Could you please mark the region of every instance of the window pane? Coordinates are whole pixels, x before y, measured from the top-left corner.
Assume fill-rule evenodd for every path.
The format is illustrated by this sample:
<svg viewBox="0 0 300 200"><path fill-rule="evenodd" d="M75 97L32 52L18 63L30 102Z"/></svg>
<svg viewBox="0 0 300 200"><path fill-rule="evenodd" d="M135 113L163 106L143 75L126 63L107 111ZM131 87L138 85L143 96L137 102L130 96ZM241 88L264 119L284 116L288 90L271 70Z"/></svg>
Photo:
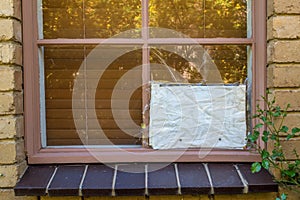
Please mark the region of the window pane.
<svg viewBox="0 0 300 200"><path fill-rule="evenodd" d="M202 0L198 1L194 0L150 0L149 12L150 18L150 27L159 27L171 29L181 32L193 38L207 38L222 37L229 38L233 37L242 38L247 38L247 0ZM168 37L163 35L153 35L150 37Z"/></svg>
<svg viewBox="0 0 300 200"><path fill-rule="evenodd" d="M249 53L251 48L246 45L158 45L152 47L150 51L151 70L151 79L155 81L151 86L150 116L149 135L149 145L155 149L197 148L201 147L230 149L235 148L242 149L245 145L246 141L245 139L250 120L248 120L251 92L245 84L246 77L251 77L251 71L247 68L251 66ZM163 139L168 137L168 141Z"/></svg>
<svg viewBox="0 0 300 200"><path fill-rule="evenodd" d="M247 66L250 66L246 63L249 59L247 56L247 51L248 49L246 45L211 45L209 46L204 46L204 47L207 51L218 68L220 72L222 79L225 83L238 83L242 84L244 83L246 78L247 78Z"/></svg>
<svg viewBox="0 0 300 200"><path fill-rule="evenodd" d="M42 0L43 20L43 34L45 39L64 38L108 38L123 31L129 30L130 29L141 28L141 5L140 0L73 0L75 1L67 0ZM139 33L137 33L137 37L139 37Z"/></svg>
<svg viewBox="0 0 300 200"><path fill-rule="evenodd" d="M151 65L151 76L152 80L161 81L180 82L199 83L203 82L214 83L223 83L227 84L232 83L244 83L247 76L247 45L206 45L201 47L189 45L165 45L163 46L152 46L150 53L150 63L158 63L158 65Z"/></svg>
<svg viewBox="0 0 300 200"><path fill-rule="evenodd" d="M141 1L137 0L114 0L98 1L94 0L90 1L83 0L71 1L67 0L63 1L58 1L42 0L43 18L43 31L44 38L107 38L126 30L141 28ZM165 1L159 0L150 0L149 5L149 15L150 17L149 26L173 29L195 38L232 37L247 37L247 22L251 24L247 18L247 0L224 0L220 1L210 0L204 0L200 1L190 0ZM152 37L167 37L162 35L152 35ZM140 32L136 32L136 37L140 37Z"/></svg>
<svg viewBox="0 0 300 200"><path fill-rule="evenodd" d="M126 145L133 145L140 144L141 104L141 71L133 67L141 65L141 51L137 50L131 51L120 56L104 69L102 68L101 63L105 63L109 57L109 53L95 56L88 56L92 53L97 55L97 49L93 46L49 46L44 47L45 91L46 117L46 126L47 146L60 145L107 145L111 144ZM125 48L128 47L117 46L115 47L109 47L103 51ZM96 124L99 124L103 130L105 135L100 134ZM129 91L133 91L129 99L124 98ZM114 98L112 97L113 92L121 92ZM134 71L126 78L122 78L125 74ZM121 88L116 86L118 81L121 81ZM74 96L75 88L78 95ZM77 84L74 89L75 79ZM136 83L134 84L125 84L127 83ZM97 76L102 73L101 77ZM107 142L108 139L111 143Z"/></svg>

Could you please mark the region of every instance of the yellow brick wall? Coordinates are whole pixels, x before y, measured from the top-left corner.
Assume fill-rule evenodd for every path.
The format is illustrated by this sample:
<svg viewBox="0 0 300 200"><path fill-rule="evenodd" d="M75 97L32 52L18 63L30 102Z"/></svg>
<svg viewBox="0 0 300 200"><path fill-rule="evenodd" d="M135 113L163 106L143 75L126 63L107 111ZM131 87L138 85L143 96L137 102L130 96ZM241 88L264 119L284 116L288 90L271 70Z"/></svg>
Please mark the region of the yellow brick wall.
<svg viewBox="0 0 300 200"><path fill-rule="evenodd" d="M23 102L22 79L22 59L21 14L21 0L1 0L0 5L0 198L1 200L24 199L24 200L37 199L37 197L15 197L12 189L15 185L19 177L23 173L27 166L25 158L23 137L24 133L23 116Z"/></svg>
<svg viewBox="0 0 300 200"><path fill-rule="evenodd" d="M268 88L274 93L271 95L276 97L276 101L281 107L285 107L287 104L291 104L288 116L285 123L289 128L300 127L300 55L299 51L300 45L300 0L268 0L268 5L267 38L268 42L267 53L268 58L267 81ZM295 155L292 153L295 148L300 153L300 137L287 141L283 141L283 148L286 154L287 159L295 159ZM286 191L289 195L289 199L300 199L300 194L290 191ZM276 171L275 174L278 178L279 175ZM269 144L269 148L272 148L272 144Z"/></svg>
<svg viewBox="0 0 300 200"><path fill-rule="evenodd" d="M27 166L25 158L23 137L24 133L23 116L22 66L22 46L21 23L21 0L1 0L0 5L0 200L11 200L15 199L26 200L37 200L39 197L15 197L12 189L16 182ZM300 80L298 76L300 73L300 56L299 52L300 46L300 0L268 0L268 63L268 87L274 89L276 95L280 104L292 103L291 112L287 122L289 126L300 126ZM261 193L263 194L239 195L217 195L211 198L206 195L194 196L151 196L150 198L140 197L97 197L83 198L87 200L142 200L146 199L155 200L207 200L211 199L220 200L238 199L245 200L262 200L275 199L276 193ZM41 197L40 200L81 200L81 197ZM285 146L289 148L300 146L300 140L294 140ZM295 194L291 199L298 199Z"/></svg>
<svg viewBox="0 0 300 200"><path fill-rule="evenodd" d="M268 0L268 14L267 29L268 47L267 51L268 55L268 77L267 81L268 87L272 90L277 102L280 106L284 107L289 103L291 104L290 113L286 121L286 125L292 128L296 126L300 127L300 81L299 77L300 73L300 56L299 52L300 46L300 0ZM300 138L296 138L293 140L285 143L284 145L287 152L295 148L299 151L300 143ZM291 154L287 158L293 158Z"/></svg>

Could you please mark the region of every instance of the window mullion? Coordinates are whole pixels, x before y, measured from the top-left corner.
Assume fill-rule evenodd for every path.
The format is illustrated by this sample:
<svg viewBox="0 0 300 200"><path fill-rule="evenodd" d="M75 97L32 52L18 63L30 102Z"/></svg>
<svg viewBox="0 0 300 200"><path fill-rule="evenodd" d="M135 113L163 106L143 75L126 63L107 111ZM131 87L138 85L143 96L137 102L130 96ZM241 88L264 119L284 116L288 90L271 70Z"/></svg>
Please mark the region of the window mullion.
<svg viewBox="0 0 300 200"><path fill-rule="evenodd" d="M149 0L142 0L141 13L142 11L142 37L143 41L142 54L142 64L143 62L142 71L142 123L141 127L143 132L142 133L142 143L144 147L148 147L148 131L147 127L149 123L149 114L148 110L150 98L149 95L149 91L150 73L150 63L149 59L150 57L149 44L148 46L149 34L148 24L149 18Z"/></svg>

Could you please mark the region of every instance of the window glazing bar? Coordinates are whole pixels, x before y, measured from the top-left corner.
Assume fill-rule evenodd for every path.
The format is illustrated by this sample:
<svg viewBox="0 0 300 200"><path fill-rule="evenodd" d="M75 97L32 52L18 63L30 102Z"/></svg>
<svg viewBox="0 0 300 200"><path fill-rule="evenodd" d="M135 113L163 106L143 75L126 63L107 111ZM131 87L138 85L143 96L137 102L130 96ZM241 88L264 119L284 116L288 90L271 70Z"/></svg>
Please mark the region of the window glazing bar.
<svg viewBox="0 0 300 200"><path fill-rule="evenodd" d="M155 38L147 39L147 42L143 39L126 39L120 38L98 39L94 39L90 38L92 39L50 39L38 40L37 43L39 45L76 45L80 44L89 45L96 45L101 43L104 44L120 45L121 44L129 45L140 44L142 45L146 43L149 45L162 44L191 44L191 39L192 40L197 42L197 43L205 45L210 44L248 44L250 45L255 41L251 38L192 38L194 39L188 38Z"/></svg>

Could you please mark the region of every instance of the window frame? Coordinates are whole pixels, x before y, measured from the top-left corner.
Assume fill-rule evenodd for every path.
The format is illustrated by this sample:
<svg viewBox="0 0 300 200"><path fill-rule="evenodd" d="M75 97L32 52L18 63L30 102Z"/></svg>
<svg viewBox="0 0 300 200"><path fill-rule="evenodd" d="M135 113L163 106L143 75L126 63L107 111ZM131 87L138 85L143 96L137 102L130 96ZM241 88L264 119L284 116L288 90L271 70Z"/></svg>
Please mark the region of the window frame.
<svg viewBox="0 0 300 200"><path fill-rule="evenodd" d="M101 162L173 162L174 160L170 159L170 155L178 155L177 162L247 162L260 161L260 155L256 152L249 150L222 150L188 149L183 153L179 150L165 150L155 155L150 154L153 150L145 147L137 148L126 148L127 153L121 152L113 148L77 148L73 147L67 148L42 148L41 139L41 120L40 103L39 68L38 47L42 45L69 44L98 44L105 39L38 39L38 25L37 0L24 0L22 5L23 11L23 59L24 81L24 111L25 133L25 143L29 164L46 163L99 163L99 160L94 155L101 155ZM252 112L255 113L257 101L260 97L265 94L266 82L266 0L252 0L252 38L211 38L195 39L200 45L217 44L224 44L231 45L242 44L252 46L253 52L252 63ZM150 42L157 44L165 43L165 39L150 39ZM146 94L143 94L143 106L147 101ZM261 140L259 145L263 146L264 144ZM145 4L142 9L148 9ZM142 76L146 76L144 69ZM148 22L144 19L142 23ZM136 41L140 42L141 38ZM207 156L201 157L202 154Z"/></svg>

